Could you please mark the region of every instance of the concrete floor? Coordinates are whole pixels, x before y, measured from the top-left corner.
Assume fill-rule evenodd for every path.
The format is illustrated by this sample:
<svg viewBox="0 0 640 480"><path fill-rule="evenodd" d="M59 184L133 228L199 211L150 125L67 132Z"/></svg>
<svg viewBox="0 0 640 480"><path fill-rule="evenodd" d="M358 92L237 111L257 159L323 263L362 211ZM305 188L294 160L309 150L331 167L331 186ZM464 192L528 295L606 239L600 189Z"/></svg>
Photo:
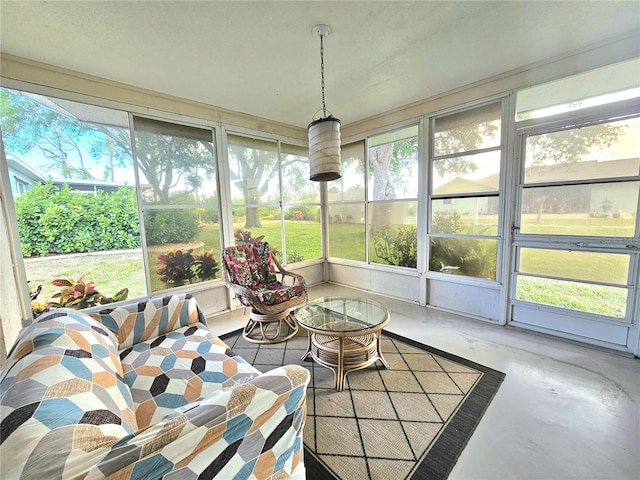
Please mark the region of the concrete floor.
<svg viewBox="0 0 640 480"><path fill-rule="evenodd" d="M603 350L548 337L489 324L405 302L330 284L324 284L310 289L309 298L331 295L367 296L380 302L390 310L391 318L387 330L460 356L506 373L506 378L452 471L448 479L607 479L640 479L640 360ZM243 327L247 317L241 309L211 319L209 324L217 335Z"/></svg>

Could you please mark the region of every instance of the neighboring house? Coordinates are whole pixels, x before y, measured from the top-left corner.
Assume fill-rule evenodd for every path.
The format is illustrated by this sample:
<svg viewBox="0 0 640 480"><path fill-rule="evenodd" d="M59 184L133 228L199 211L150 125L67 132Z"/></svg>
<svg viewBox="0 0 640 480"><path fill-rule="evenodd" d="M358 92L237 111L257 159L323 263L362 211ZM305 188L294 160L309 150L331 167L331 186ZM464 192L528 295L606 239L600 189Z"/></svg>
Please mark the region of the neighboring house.
<svg viewBox="0 0 640 480"><path fill-rule="evenodd" d="M68 184L72 190L81 193L90 193L95 194L100 190L110 193L117 191L121 187L125 185L122 183L107 181L71 179L52 179L53 184L61 188L63 184Z"/></svg>
<svg viewBox="0 0 640 480"><path fill-rule="evenodd" d="M34 184L46 181L45 177L44 177L22 161L9 156L7 158L9 178L12 192L14 198L18 197L32 188Z"/></svg>
<svg viewBox="0 0 640 480"><path fill-rule="evenodd" d="M81 193L91 193L95 195L97 191L101 190L109 193L114 192L124 185L123 183L93 180L69 179L53 179L42 175L28 165L21 161L12 157L7 157L9 175L12 193L14 198L18 197L31 189L33 185L51 180L53 184L61 188L63 184L68 184L72 190Z"/></svg>
<svg viewBox="0 0 640 480"><path fill-rule="evenodd" d="M589 212L593 214L619 211L635 216L637 208L637 185L628 182L619 184L607 182L605 183L594 183L558 188L557 193L546 200L551 213L574 213ZM584 161L579 163L579 168L572 168L575 164L551 165L538 167L527 172L527 183L542 183L568 179L572 181L587 181L595 179L603 179L622 178L638 174L640 170L640 157L601 161L597 160ZM531 213L536 212L541 200L534 195L523 199L523 208L528 208Z"/></svg>
<svg viewBox="0 0 640 480"><path fill-rule="evenodd" d="M546 194L541 213L582 213L587 212L594 215L618 212L634 216L637 209L637 185L628 182L617 184L608 182L581 184L559 187L552 195ZM640 157L603 161L593 160L579 162L579 168L572 168L573 164L544 165L527 170L526 183L542 185L559 180L584 181L599 179L621 178L636 174L640 169ZM434 194L441 195L446 194L494 191L498 189L499 175L495 174L474 181L457 177L435 189ZM462 214L495 214L498 210L497 199L489 197L455 199L455 210ZM530 195L525 195L522 200L522 213L537 213L541 207L542 198L533 188ZM453 200L444 200L445 214L454 208Z"/></svg>

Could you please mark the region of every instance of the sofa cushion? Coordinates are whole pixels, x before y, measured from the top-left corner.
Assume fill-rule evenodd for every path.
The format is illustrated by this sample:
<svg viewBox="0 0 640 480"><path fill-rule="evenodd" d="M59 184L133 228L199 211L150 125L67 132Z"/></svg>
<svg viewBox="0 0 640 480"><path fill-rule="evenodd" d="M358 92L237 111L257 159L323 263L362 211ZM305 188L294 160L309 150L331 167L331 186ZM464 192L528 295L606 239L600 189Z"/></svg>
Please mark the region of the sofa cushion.
<svg viewBox="0 0 640 480"><path fill-rule="evenodd" d="M254 367L231 351L227 345L202 325L198 323L193 325L183 327L156 338L147 340L122 351L121 356L125 381L130 388L137 422L140 428L144 428L159 421L167 415L175 414L176 409L261 374Z"/></svg>
<svg viewBox="0 0 640 480"><path fill-rule="evenodd" d="M62 468L72 451L90 451L113 444L135 432L138 428L133 409L133 402L128 388L123 380L115 339L100 323L86 315L72 310L57 309L44 315L22 331L0 373L1 385L1 411L2 421L1 446L3 459L13 458L25 464L25 478L54 478L41 469L43 464L53 469Z"/></svg>
<svg viewBox="0 0 640 480"><path fill-rule="evenodd" d="M124 349L182 327L200 323L206 327L206 320L198 306L195 298L188 294L177 294L169 297L157 298L135 304L130 304L114 308L105 309L91 315L116 335L120 349Z"/></svg>

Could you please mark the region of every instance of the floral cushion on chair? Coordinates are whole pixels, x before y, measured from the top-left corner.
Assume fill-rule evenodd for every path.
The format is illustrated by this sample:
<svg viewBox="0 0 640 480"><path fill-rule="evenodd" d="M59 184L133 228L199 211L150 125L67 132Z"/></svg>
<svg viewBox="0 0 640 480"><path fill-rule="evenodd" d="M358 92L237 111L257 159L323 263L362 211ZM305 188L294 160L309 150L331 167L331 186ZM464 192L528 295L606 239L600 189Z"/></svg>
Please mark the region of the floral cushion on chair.
<svg viewBox="0 0 640 480"><path fill-rule="evenodd" d="M305 291L305 287L302 285L286 286L277 281L251 288L258 299L263 303L269 305L275 305L299 296L304 295Z"/></svg>
<svg viewBox="0 0 640 480"><path fill-rule="evenodd" d="M243 244L230 247L224 248L224 258L228 266L229 277L231 282L242 286L249 287L254 283L251 264L255 264L254 259L253 250L250 244Z"/></svg>
<svg viewBox="0 0 640 480"><path fill-rule="evenodd" d="M233 283L251 289L261 303L268 305L276 305L295 297L303 296L306 290L304 285L284 285L277 280L275 266L268 242L255 242L224 248L224 259L228 266L229 279ZM236 293L236 297L243 305L252 306L248 299Z"/></svg>
<svg viewBox="0 0 640 480"><path fill-rule="evenodd" d="M276 278L275 268L272 259L272 254L268 243L264 242L257 242L253 244L254 262L252 266L253 274L253 283L248 287L252 288L265 286L265 284L270 284L277 281Z"/></svg>

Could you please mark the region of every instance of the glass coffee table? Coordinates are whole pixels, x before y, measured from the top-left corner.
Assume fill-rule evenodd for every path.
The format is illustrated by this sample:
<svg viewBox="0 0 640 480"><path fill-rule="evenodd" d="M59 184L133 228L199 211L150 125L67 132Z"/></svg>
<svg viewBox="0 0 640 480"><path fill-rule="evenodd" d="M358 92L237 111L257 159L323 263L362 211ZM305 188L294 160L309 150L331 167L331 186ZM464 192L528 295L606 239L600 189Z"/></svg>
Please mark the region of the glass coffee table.
<svg viewBox="0 0 640 480"><path fill-rule="evenodd" d="M362 369L380 360L385 367L390 368L382 355L380 338L382 330L389 320L390 316L386 308L371 299L339 296L331 296L314 299L294 310L293 314L299 325L308 331L308 340L307 349L302 358L305 359L310 355L313 360L333 371L335 380L335 387L339 392L343 389L346 375L352 371Z"/></svg>

